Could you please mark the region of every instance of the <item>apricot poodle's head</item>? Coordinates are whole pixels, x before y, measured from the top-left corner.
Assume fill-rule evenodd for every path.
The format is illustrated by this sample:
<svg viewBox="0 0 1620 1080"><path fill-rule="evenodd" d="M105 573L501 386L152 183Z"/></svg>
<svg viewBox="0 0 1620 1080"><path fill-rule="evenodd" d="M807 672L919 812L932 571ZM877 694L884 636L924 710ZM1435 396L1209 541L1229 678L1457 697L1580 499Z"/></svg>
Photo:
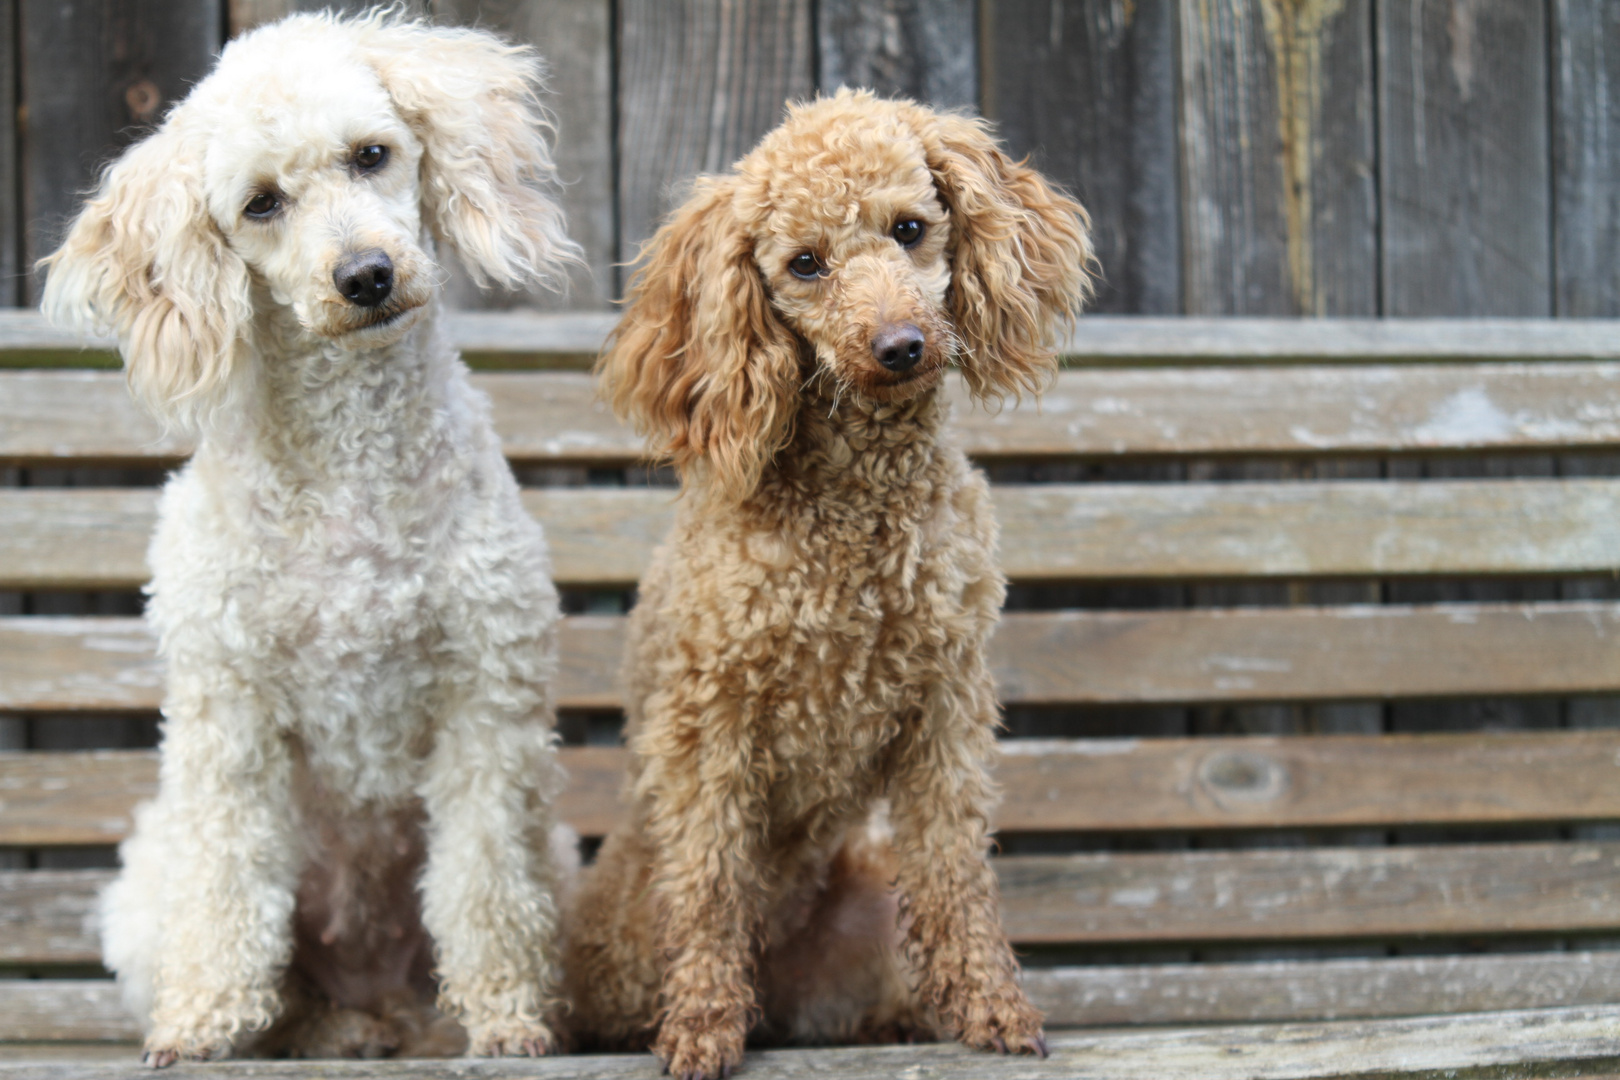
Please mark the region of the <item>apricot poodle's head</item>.
<svg viewBox="0 0 1620 1080"><path fill-rule="evenodd" d="M544 120L536 98L542 68L532 51L473 30L432 27L383 11L352 19L326 14L293 16L228 44L213 72L173 109L158 130L109 167L58 251L49 257L44 307L53 318L118 333L133 390L161 417L185 422L207 412L230 382L257 311L283 309L297 332L346 350L384 347L400 339L443 277L434 257L434 241L460 258L476 280L511 284L554 277L557 264L578 250L563 234L561 210L543 189L553 176Z"/></svg>
<svg viewBox="0 0 1620 1080"><path fill-rule="evenodd" d="M694 194L644 248L623 321L599 366L607 397L681 467L701 461L719 488L744 495L790 436L802 394L814 388L899 403L935 387L953 362L978 398L1040 391L1055 370L1056 337L1089 295L1092 257L1084 208L1002 153L983 121L843 89L834 96L791 108L788 119L725 176L699 179Z"/></svg>

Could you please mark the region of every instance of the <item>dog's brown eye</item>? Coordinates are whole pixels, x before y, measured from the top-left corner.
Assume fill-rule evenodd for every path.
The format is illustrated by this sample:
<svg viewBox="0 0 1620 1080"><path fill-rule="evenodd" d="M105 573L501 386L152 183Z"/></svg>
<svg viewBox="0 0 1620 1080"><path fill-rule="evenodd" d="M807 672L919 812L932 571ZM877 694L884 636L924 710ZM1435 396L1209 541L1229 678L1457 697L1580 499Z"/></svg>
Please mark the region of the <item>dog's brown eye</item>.
<svg viewBox="0 0 1620 1080"><path fill-rule="evenodd" d="M363 171L374 171L379 168L388 160L388 148L381 145L369 145L358 148L354 157L354 163L357 168Z"/></svg>
<svg viewBox="0 0 1620 1080"><path fill-rule="evenodd" d="M815 254L808 252L801 252L789 261L788 268L793 275L801 279L808 280L813 279L825 273L825 269Z"/></svg>
<svg viewBox="0 0 1620 1080"><path fill-rule="evenodd" d="M280 201L275 196L268 193L259 193L251 198L243 209L247 216L255 218L266 218L274 214L280 207Z"/></svg>
<svg viewBox="0 0 1620 1080"><path fill-rule="evenodd" d="M910 248L921 240L925 233L925 226L922 221L914 219L906 219L896 223L892 231L893 238L903 247Z"/></svg>

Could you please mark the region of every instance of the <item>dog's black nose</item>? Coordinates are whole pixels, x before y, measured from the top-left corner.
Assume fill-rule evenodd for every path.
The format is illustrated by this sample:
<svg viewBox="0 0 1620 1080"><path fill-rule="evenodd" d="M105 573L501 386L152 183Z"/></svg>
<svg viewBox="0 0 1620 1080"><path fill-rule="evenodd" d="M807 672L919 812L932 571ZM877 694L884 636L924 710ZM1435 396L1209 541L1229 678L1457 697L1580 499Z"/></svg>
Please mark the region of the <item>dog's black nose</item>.
<svg viewBox="0 0 1620 1080"><path fill-rule="evenodd" d="M888 324L881 328L872 340L872 352L880 364L889 371L902 372L910 370L922 358L925 342L924 333L915 325L910 323Z"/></svg>
<svg viewBox="0 0 1620 1080"><path fill-rule="evenodd" d="M383 302L390 295L393 282L393 265L387 254L379 249L371 249L345 257L332 274L338 292L350 303L363 307L373 307Z"/></svg>

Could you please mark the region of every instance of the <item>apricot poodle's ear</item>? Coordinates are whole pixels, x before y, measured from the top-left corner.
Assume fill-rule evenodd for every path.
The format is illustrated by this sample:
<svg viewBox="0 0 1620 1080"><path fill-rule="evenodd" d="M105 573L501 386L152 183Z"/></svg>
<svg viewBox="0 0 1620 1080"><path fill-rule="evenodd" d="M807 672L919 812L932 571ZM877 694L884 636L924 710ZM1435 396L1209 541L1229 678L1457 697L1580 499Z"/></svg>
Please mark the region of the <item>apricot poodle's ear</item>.
<svg viewBox="0 0 1620 1080"><path fill-rule="evenodd" d="M478 286L492 282L512 289L534 280L560 288L562 264L580 261L580 249L565 235L563 212L546 190L556 177L546 136L551 127L537 97L542 88L543 64L529 47L510 45L483 31L395 22L382 13L356 24L362 50L376 70L399 112L423 144L422 182L425 217L436 238L456 253Z"/></svg>
<svg viewBox="0 0 1620 1080"><path fill-rule="evenodd" d="M1089 216L1080 204L1049 185L1038 173L1006 157L982 120L914 107L908 121L924 143L928 166L952 220L950 311L966 347L960 362L971 391L980 398L1043 390L1056 370L1057 334L1067 329L1091 293L1095 261L1089 237Z"/></svg>
<svg viewBox="0 0 1620 1080"><path fill-rule="evenodd" d="M756 487L763 469L791 436L800 380L798 340L773 312L749 240L732 207L733 186L723 180L700 180L695 194L641 251L640 267L631 282L625 314L597 365L604 397L650 439L654 448L684 470L696 466L712 490L732 498L744 497Z"/></svg>
<svg viewBox="0 0 1620 1080"><path fill-rule="evenodd" d="M87 331L112 332L118 336L132 393L161 421L184 428L197 428L223 398L242 355L253 312L250 274L230 247L204 205L199 163L173 128L166 127L130 149L104 172L98 189L75 219L62 246L39 264L48 273L41 306L52 321Z"/></svg>

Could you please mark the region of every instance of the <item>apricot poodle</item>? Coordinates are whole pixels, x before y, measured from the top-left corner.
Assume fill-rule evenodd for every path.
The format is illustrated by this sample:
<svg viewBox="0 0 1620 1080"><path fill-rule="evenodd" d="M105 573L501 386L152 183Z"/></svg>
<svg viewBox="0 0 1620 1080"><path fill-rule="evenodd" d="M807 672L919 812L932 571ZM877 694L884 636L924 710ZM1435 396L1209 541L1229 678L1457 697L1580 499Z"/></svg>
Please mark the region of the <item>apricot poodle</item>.
<svg viewBox="0 0 1620 1080"><path fill-rule="evenodd" d="M110 167L49 266L44 307L58 319L117 332L133 391L163 418L198 430L197 454L164 488L153 546L149 612L167 668L159 796L141 811L101 910L105 958L145 1028L149 1065L227 1054L544 1053L553 1038L543 1019L555 992L555 871L547 839L557 775L552 732L557 604L541 530L526 516L488 415L440 321L435 241L476 277L511 284L547 277L574 251L545 187L553 172L536 99L538 59L486 34L371 17L298 16L239 38L161 127Z"/></svg>
<svg viewBox="0 0 1620 1080"><path fill-rule="evenodd" d="M995 875L987 862L990 759L999 712L984 649L1005 596L988 488L947 434L943 374L954 363L977 398L1041 391L1055 370L1054 339L1087 297L1091 259L1085 211L1000 150L984 122L846 90L798 108L727 175L705 179L646 247L623 321L599 364L604 396L680 468L684 488L675 526L643 579L627 656L631 811L585 875L566 923L564 963L569 1033L582 1047L651 1047L676 1078L724 1077L740 1062L747 1037L807 1041L951 1034L974 1047L1044 1052L1041 1018L1018 986L1016 962L1000 926Z"/></svg>

